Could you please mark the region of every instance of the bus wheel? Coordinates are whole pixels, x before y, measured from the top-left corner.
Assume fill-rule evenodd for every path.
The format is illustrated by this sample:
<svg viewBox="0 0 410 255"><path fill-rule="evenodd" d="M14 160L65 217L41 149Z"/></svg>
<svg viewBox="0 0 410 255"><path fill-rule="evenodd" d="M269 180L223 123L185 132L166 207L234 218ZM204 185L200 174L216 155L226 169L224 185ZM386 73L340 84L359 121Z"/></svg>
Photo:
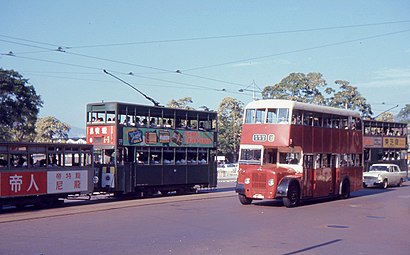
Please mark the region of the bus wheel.
<svg viewBox="0 0 410 255"><path fill-rule="evenodd" d="M299 188L295 183L291 183L288 188L288 192L286 197L283 198L283 204L288 208L294 207L298 206L298 205L300 201L300 195Z"/></svg>
<svg viewBox="0 0 410 255"><path fill-rule="evenodd" d="M388 185L388 181L386 178L383 182L382 188L385 189L387 189Z"/></svg>
<svg viewBox="0 0 410 255"><path fill-rule="evenodd" d="M342 199L348 199L350 196L350 186L349 181L345 180L344 180L342 184L342 186L341 195L340 195Z"/></svg>
<svg viewBox="0 0 410 255"><path fill-rule="evenodd" d="M238 195L240 203L244 205L248 205L252 203L252 199L250 198L248 198L244 195L240 194Z"/></svg>

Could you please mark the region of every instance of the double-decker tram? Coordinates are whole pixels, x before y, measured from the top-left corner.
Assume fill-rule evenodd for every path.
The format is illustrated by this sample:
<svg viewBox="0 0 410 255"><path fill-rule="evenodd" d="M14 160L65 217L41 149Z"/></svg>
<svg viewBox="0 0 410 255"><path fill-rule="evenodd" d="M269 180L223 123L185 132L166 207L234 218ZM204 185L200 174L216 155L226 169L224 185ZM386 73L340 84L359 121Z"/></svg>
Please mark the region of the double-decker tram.
<svg viewBox="0 0 410 255"><path fill-rule="evenodd" d="M91 194L94 188L93 179L94 174L93 161L92 157L93 153L91 145L81 144L41 143L0 142L0 209L2 205L11 205L19 207L29 204L34 204L44 206L50 206L57 205L70 195L76 195Z"/></svg>
<svg viewBox="0 0 410 255"><path fill-rule="evenodd" d="M362 127L360 114L353 111L309 104L286 100L260 100L251 102L245 107L244 120L240 145L239 168L236 191L242 204L250 204L253 200L272 199L283 199L284 206L291 207L297 206L301 199L310 199L337 196L348 198L351 192L362 188L363 167L362 162Z"/></svg>
<svg viewBox="0 0 410 255"><path fill-rule="evenodd" d="M216 187L217 181L216 155L217 133L217 112L190 110L115 102L104 102L87 104L87 143L94 145L96 165L96 176L98 177L97 190L113 193L117 195L132 194L139 196L153 195L159 191L164 194L175 191L179 193L191 191L196 188Z"/></svg>
<svg viewBox="0 0 410 255"><path fill-rule="evenodd" d="M407 152L408 147L407 134L407 125L406 123L369 120L363 120L364 132L363 136L364 158L364 171L368 171L370 166L377 163L397 164L402 171L406 171L408 175Z"/></svg>

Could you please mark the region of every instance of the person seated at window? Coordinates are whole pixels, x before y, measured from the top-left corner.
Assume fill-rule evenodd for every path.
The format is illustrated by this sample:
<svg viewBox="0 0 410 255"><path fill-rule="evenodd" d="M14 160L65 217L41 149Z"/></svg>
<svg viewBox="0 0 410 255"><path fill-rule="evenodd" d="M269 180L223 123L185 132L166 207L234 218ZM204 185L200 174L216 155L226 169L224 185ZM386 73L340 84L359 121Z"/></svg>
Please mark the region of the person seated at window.
<svg viewBox="0 0 410 255"><path fill-rule="evenodd" d="M165 127L170 128L172 127L172 120L170 119L168 119L165 125Z"/></svg>
<svg viewBox="0 0 410 255"><path fill-rule="evenodd" d="M150 123L150 127L157 127L157 126L155 118L151 118Z"/></svg>
<svg viewBox="0 0 410 255"><path fill-rule="evenodd" d="M135 117L135 126L137 127L141 126L140 119L139 117Z"/></svg>
<svg viewBox="0 0 410 255"><path fill-rule="evenodd" d="M199 124L199 125L198 129L201 130L205 130L204 125L205 124L201 121Z"/></svg>
<svg viewBox="0 0 410 255"><path fill-rule="evenodd" d="M149 126L148 125L148 122L146 118L142 121L142 126L145 127Z"/></svg>

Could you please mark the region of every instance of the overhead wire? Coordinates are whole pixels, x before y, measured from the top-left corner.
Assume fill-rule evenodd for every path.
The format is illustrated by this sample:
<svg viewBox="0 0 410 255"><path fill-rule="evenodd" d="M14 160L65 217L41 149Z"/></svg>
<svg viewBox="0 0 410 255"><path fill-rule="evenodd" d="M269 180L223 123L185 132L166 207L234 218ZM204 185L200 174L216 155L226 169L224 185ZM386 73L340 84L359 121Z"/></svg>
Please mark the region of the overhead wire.
<svg viewBox="0 0 410 255"><path fill-rule="evenodd" d="M209 40L222 39L257 36L262 36L280 34L296 33L307 32L330 30L343 29L365 27L396 24L405 23L409 23L410 20L403 20L401 21L392 21L372 23L337 26L324 27L303 29L275 31L255 33L235 34L231 35L207 36L199 37L181 38L177 39L155 40L146 41L128 42L120 43L98 44L91 45L73 46L68 46L67 49L91 48L102 47L122 46L144 44L167 43L190 41Z"/></svg>
<svg viewBox="0 0 410 255"><path fill-rule="evenodd" d="M70 49L70 47L59 46L55 44L41 42L25 39L3 35L0 34L0 36L16 40L20 40L33 43L47 45L57 47L57 49L50 49L45 47L33 45L1 39L0 41L31 47L42 49L45 51L61 52L66 54L104 61L150 69L157 71L168 73L176 73L190 77L200 78L201 79L233 85L244 87L246 85L238 83L221 80L187 73L186 72L202 69L227 65L244 62L283 55L317 49L334 46L381 37L410 31L410 29L381 34L349 40L300 49L272 54L268 55L250 58L210 65L181 70L171 70L127 62L104 58L71 52L63 49ZM278 33L288 33L312 31L330 29L335 29L356 27L365 26L370 26L399 23L410 22L410 20L406 21L386 22L378 23L357 25L333 27L295 30L248 34L213 37L202 37L202 39L207 39L212 38L214 39L221 38L248 36L260 35ZM64 65L97 70L101 70L101 68L87 66L75 64L71 64L57 61L34 58L18 56L11 52L2 55L12 56L20 58ZM198 40L201 38L191 38L190 40ZM148 79L152 79L145 76L139 76ZM189 39L178 39L178 41L185 40ZM162 79L156 79L158 80L165 81ZM174 81L166 81L174 83ZM166 42L166 39L161 42ZM169 41L176 41L174 40L168 40Z"/></svg>
<svg viewBox="0 0 410 255"><path fill-rule="evenodd" d="M232 61L216 64L209 65L186 69L181 70L181 72L187 72L197 70L210 68L228 65L246 62L250 61L279 56L307 51L324 48L341 45L361 41L388 36L401 33L410 32L410 28L405 30L398 31L386 33L371 36L365 37L349 40L347 40L339 42L331 43L315 46L289 51L276 53L263 56L255 57L244 59Z"/></svg>

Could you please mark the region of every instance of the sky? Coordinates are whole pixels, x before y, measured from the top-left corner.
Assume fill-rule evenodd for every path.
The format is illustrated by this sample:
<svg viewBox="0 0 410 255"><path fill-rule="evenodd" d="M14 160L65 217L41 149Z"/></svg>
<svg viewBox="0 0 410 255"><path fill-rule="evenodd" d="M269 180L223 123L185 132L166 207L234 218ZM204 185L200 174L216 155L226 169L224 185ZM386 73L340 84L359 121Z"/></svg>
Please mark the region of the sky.
<svg viewBox="0 0 410 255"><path fill-rule="evenodd" d="M85 129L85 111L87 102L116 101L151 105L144 97L132 88L107 74L103 70L115 75L164 105L173 99L191 97L195 108L203 106L216 110L224 97L233 97L246 104L253 100L253 90L260 99L258 92L266 86L275 84L291 73L320 72L331 87L336 80L345 80L358 89L371 105L375 116L388 109L395 115L410 101L410 1L378 0L356 0L330 1L326 0L298 1L191 0L157 1L59 0L30 1L26 0L0 0L0 68L17 71L32 84L44 103L39 117L54 116L74 127Z"/></svg>

